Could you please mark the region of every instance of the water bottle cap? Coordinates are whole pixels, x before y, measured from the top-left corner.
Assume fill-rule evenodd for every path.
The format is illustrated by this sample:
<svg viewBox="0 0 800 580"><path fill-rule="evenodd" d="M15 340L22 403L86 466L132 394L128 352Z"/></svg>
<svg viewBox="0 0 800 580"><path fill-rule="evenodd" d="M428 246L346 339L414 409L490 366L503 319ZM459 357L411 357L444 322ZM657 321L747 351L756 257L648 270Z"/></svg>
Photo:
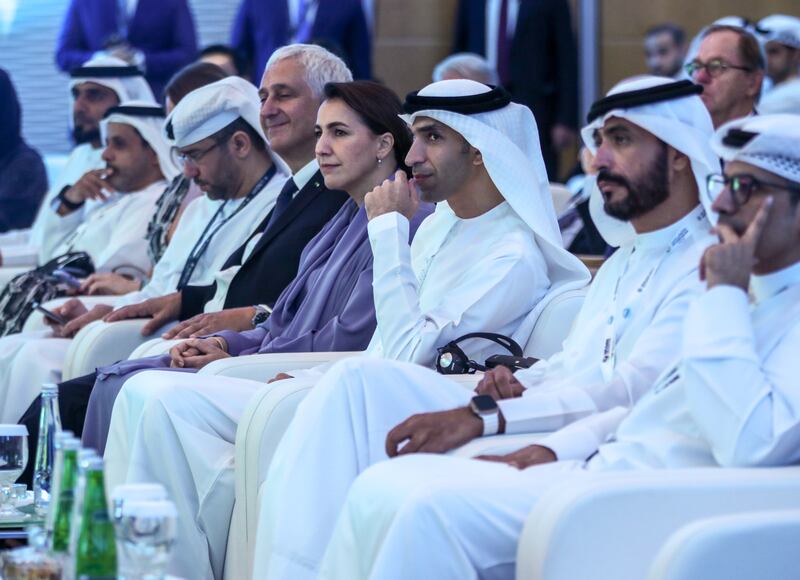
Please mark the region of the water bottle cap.
<svg viewBox="0 0 800 580"><path fill-rule="evenodd" d="M79 462L93 457L98 457L97 453L94 449L88 448L80 448L78 454Z"/></svg>
<svg viewBox="0 0 800 580"><path fill-rule="evenodd" d="M177 518L177 511L174 503L168 500L149 501L137 500L135 501L125 501L122 506L122 516L149 517L154 518L156 517Z"/></svg>
<svg viewBox="0 0 800 580"><path fill-rule="evenodd" d="M57 442L57 446L65 450L75 451L80 449L81 445L80 439L73 437L69 438L64 438Z"/></svg>
<svg viewBox="0 0 800 580"><path fill-rule="evenodd" d="M69 430L61 430L56 433L55 438L56 443L63 439L73 438L75 437L73 432Z"/></svg>
<svg viewBox="0 0 800 580"><path fill-rule="evenodd" d="M58 392L58 385L51 383L44 383L42 386L42 390L41 392L42 396L57 396Z"/></svg>
<svg viewBox="0 0 800 580"><path fill-rule="evenodd" d="M112 500L122 500L127 503L129 501L146 501L165 500L167 497L167 492L163 485L156 483L132 483L119 485L115 487L112 493Z"/></svg>
<svg viewBox="0 0 800 580"><path fill-rule="evenodd" d="M29 434L26 426L19 424L0 424L0 436L26 436Z"/></svg>
<svg viewBox="0 0 800 580"><path fill-rule="evenodd" d="M83 468L87 471L102 471L104 468L104 463L102 458L96 455L92 455L86 458L85 458L82 464Z"/></svg>

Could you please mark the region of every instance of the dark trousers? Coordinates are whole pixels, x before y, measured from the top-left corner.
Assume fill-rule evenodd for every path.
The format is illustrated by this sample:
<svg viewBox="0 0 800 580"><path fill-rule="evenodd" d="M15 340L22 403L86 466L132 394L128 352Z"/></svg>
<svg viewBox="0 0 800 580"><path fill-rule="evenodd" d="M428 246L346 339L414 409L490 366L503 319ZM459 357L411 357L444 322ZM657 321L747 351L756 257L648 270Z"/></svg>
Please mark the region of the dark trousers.
<svg viewBox="0 0 800 580"><path fill-rule="evenodd" d="M96 372L59 384L58 400L62 429L72 431L76 437L81 437L90 397L96 378ZM25 470L18 480L19 483L24 483L32 487L34 465L39 431L39 424L41 409L41 398L39 395L25 412L19 422L27 427L29 434L28 438L29 458L27 466Z"/></svg>

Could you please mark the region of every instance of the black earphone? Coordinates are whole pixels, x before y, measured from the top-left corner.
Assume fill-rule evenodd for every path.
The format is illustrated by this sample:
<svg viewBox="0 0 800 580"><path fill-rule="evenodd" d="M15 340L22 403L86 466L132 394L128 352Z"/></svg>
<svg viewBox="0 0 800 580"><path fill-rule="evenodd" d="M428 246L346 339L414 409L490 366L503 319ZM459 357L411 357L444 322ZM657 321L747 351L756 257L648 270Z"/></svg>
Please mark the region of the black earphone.
<svg viewBox="0 0 800 580"><path fill-rule="evenodd" d="M437 349L436 370L441 374L471 374L477 371L485 371L486 367L469 358L458 345L462 341L473 338L481 338L489 340L503 347L516 357L523 357L523 351L519 344L510 338L499 334L491 333L477 332L464 335Z"/></svg>

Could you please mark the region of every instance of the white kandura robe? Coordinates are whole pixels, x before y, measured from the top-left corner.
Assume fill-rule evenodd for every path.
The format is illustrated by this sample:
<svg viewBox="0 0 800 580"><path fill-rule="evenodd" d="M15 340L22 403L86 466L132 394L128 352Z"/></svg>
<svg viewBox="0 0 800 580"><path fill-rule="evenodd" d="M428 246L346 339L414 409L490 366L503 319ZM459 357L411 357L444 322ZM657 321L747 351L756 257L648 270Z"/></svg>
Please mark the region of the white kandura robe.
<svg viewBox="0 0 800 580"><path fill-rule="evenodd" d="M0 422L16 422L39 393L43 383L59 383L66 355L72 339L54 338L48 329L34 332L9 335L0 339ZM118 308L175 291L188 256L224 202L211 200L204 195L190 202L181 217L169 245L153 270L150 280L142 289L120 296L109 296L108 304ZM190 284L201 285L210 284L227 259L248 237L271 210L287 177L279 171L262 190L239 212L222 226L212 238L208 248L198 261L190 279ZM215 223L234 214L243 200L232 200L225 204Z"/></svg>
<svg viewBox="0 0 800 580"><path fill-rule="evenodd" d="M757 302L752 309L743 290L729 286L715 287L693 302L685 321L677 380L669 370L629 413L619 408L581 420L563 430L577 442L589 442L575 458L522 470L476 460L422 454L384 462L367 470L352 486L325 555L320 578L372 578L384 580L413 579L514 578L517 545L525 520L543 491L573 478L590 478L594 473L617 470L790 465L800 461L800 388L796 385L800 366L797 355L800 344L800 263L782 271L753 279L752 289ZM583 462L594 447L599 454ZM616 440L602 444L616 430Z"/></svg>
<svg viewBox="0 0 800 580"><path fill-rule="evenodd" d="M59 175L51 185L41 205L31 228L13 231L0 234L0 251L4 267L36 266L41 249L48 255L63 239L61 231L53 233L48 230L45 215L50 209L52 201L64 187L74 184L88 171L104 167L105 163L101 158L103 148L94 148L89 144L81 144L73 150ZM97 207L97 204L89 203L90 207Z"/></svg>
<svg viewBox="0 0 800 580"><path fill-rule="evenodd" d="M368 351L375 355L433 366L436 347L471 331L491 331L510 335L549 288L546 265L529 227L504 203L473 219L459 219L444 205L421 225L409 249L408 220L394 212L372 220L367 226L373 251L373 285L378 326ZM128 481L159 481L168 487L170 497L179 498L179 538L170 572L190 578L221 578L228 527L233 505L233 458L236 426L250 397L265 384L244 380L149 371L137 374L126 382L115 403L105 457L109 486ZM498 350L483 344L464 345L465 350L479 360ZM208 560L198 556L208 552Z"/></svg>
<svg viewBox="0 0 800 580"><path fill-rule="evenodd" d="M696 274L701 254L713 240L704 212L698 207L673 225L654 232L637 235L632 245L621 247L599 270L561 353L516 374L529 389L523 397L501 402L504 415L512 402L523 409L510 409L507 430L515 433L519 424L531 431L549 431L590 413L622 405L631 406L652 384L662 370L677 357L678 339L689 303L703 291ZM303 401L275 453L264 487L270 490L262 504L255 553L256 576L292 579L313 578L350 483L367 467L387 458L384 448L386 433L414 413L444 410L467 405L474 393L461 385L425 369L395 363L352 360L338 363ZM616 316L622 318L624 308L631 310L622 324L616 326L617 363L610 381L605 382L601 369L607 321L616 281L620 280ZM688 232L667 256L667 250L683 230ZM648 277L649 281L640 294L638 290ZM322 487L313 482L326 481Z"/></svg>
<svg viewBox="0 0 800 580"><path fill-rule="evenodd" d="M800 115L800 78L796 78L776 85L763 95L757 106L758 113L762 115L771 114L788 113Z"/></svg>

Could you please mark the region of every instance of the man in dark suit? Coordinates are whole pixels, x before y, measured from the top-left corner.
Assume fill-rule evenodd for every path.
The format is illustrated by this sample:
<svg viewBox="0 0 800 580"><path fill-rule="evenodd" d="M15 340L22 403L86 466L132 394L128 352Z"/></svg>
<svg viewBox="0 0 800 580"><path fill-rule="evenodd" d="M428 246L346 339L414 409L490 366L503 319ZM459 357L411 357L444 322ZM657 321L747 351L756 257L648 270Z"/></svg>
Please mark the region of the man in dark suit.
<svg viewBox="0 0 800 580"><path fill-rule="evenodd" d="M533 111L538 127L547 170L551 180L557 180L557 153L572 143L576 135L577 123L577 58L568 0L460 0L455 33L454 52L471 52L484 55L497 70L502 84L511 92L514 101L526 105Z"/></svg>
<svg viewBox="0 0 800 580"><path fill-rule="evenodd" d="M242 0L232 29L231 46L242 53L252 64L253 78L257 79L274 50L290 43L316 43L322 45L343 58L352 71L355 78L368 80L371 76L371 40L361 0L298 0L294 2L287 0Z"/></svg>
<svg viewBox="0 0 800 580"><path fill-rule="evenodd" d="M69 71L80 66L98 52L105 51L141 68L157 100L161 100L164 87L173 74L196 58L197 48L195 26L187 0L71 0L58 38L56 50L56 62L61 70Z"/></svg>
<svg viewBox="0 0 800 580"><path fill-rule="evenodd" d="M246 330L263 321L282 290L296 275L301 252L305 246L337 212L347 197L347 193L326 189L314 157L316 114L324 96L307 81L306 65L325 63L317 69L326 71L323 83L352 81L352 75L342 60L318 46L301 47L287 46L274 55L265 72L259 91L262 101L261 122L272 149L286 161L294 174L284 187L273 210L266 216L249 240L230 256L223 268L231 274L227 288L218 288L216 283L209 286L187 286L181 291L116 310L105 319L109 322L129 318L152 317L142 332L150 335L168 322L179 319L184 321L170 335L183 337L196 333L215 332L223 329ZM89 399L96 377L95 373L60 384L59 397L63 427L81 435ZM35 454L41 398L37 398L20 420L29 427L31 452ZM206 303L212 300L224 309L203 314ZM32 466L21 476L20 481L31 483Z"/></svg>

